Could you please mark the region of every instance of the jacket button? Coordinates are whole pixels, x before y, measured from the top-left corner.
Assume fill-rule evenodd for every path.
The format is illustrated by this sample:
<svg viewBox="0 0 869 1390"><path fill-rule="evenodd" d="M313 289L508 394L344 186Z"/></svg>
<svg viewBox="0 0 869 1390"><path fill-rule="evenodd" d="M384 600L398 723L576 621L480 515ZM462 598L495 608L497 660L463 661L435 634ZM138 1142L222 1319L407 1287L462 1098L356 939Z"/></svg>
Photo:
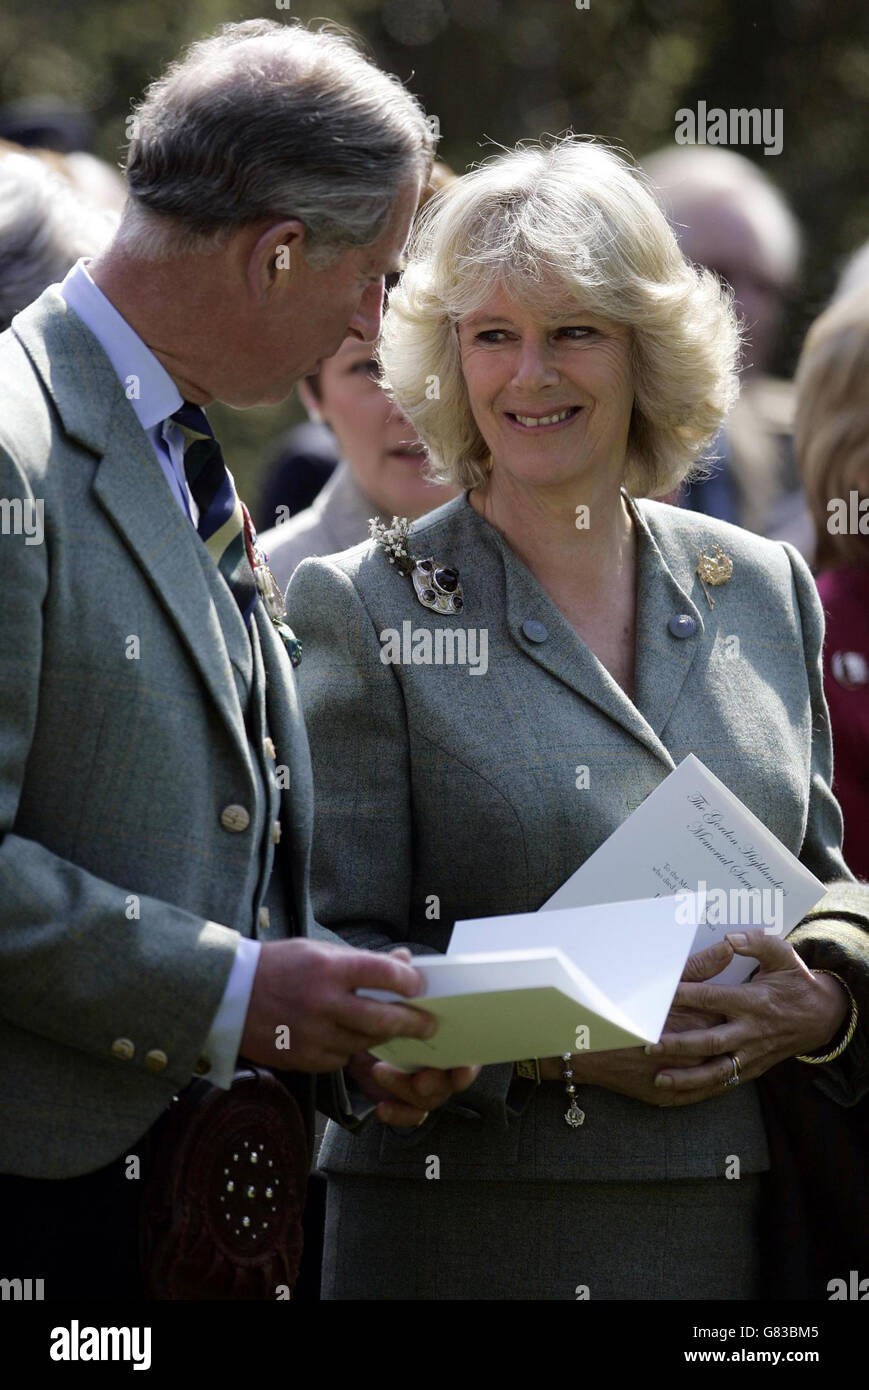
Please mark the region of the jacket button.
<svg viewBox="0 0 869 1390"><path fill-rule="evenodd" d="M269 759L274 760L276 759L276 749L273 740L267 736L263 741L264 752Z"/></svg>
<svg viewBox="0 0 869 1390"><path fill-rule="evenodd" d="M205 1056L200 1056L194 1067L194 1074L198 1076L204 1076L210 1072L212 1065L211 1060Z"/></svg>
<svg viewBox="0 0 869 1390"><path fill-rule="evenodd" d="M522 632L527 639L535 643L542 643L548 638L548 632L546 627L541 621L530 619L522 623Z"/></svg>
<svg viewBox="0 0 869 1390"><path fill-rule="evenodd" d="M695 633L697 624L695 620L691 615L685 614L679 614L671 617L668 622L668 628L670 632L674 637L682 639L692 637Z"/></svg>
<svg viewBox="0 0 869 1390"><path fill-rule="evenodd" d="M276 820L272 822L271 837L273 843L278 844L281 839L282 830L280 821Z"/></svg>
<svg viewBox="0 0 869 1390"><path fill-rule="evenodd" d="M243 806L236 804L229 804L220 812L220 822L223 828L229 832L240 833L246 830L250 823L250 816L248 812Z"/></svg>
<svg viewBox="0 0 869 1390"><path fill-rule="evenodd" d="M156 1074L162 1072L168 1064L168 1057L162 1050L156 1049L152 1049L146 1055L144 1061L145 1068L150 1072Z"/></svg>
<svg viewBox="0 0 869 1390"><path fill-rule="evenodd" d="M135 1051L134 1043L128 1038L118 1038L112 1043L111 1050L113 1055L121 1060L130 1060L133 1058Z"/></svg>
<svg viewBox="0 0 869 1390"><path fill-rule="evenodd" d="M263 906L259 912L259 927L263 930L268 930L270 926L270 912L268 907Z"/></svg>

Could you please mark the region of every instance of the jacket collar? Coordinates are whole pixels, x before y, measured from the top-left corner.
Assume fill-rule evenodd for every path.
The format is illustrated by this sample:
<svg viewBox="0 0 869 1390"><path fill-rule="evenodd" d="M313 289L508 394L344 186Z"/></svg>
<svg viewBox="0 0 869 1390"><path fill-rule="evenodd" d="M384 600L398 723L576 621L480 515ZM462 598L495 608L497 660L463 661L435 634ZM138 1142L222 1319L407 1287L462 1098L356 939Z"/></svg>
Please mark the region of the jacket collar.
<svg viewBox="0 0 869 1390"><path fill-rule="evenodd" d="M353 547L368 535L368 522L371 517L385 519L384 515L359 487L346 461L341 461L312 504L312 509L318 513L320 521L333 552L339 552Z"/></svg>
<svg viewBox="0 0 869 1390"><path fill-rule="evenodd" d="M53 286L13 321L12 328L39 374L69 436L99 457L92 487L96 498L151 584L188 649L243 755L247 756L247 738L221 622L209 590L198 549L203 544L189 520L176 505L149 442L106 355L91 332Z"/></svg>
<svg viewBox="0 0 869 1390"><path fill-rule="evenodd" d="M503 564L507 623L512 639L526 657L542 667L595 706L640 741L672 770L676 763L660 737L677 702L686 679L696 659L704 633L703 615L689 593L696 557L672 555L660 523L649 523L638 503L624 494L637 529L637 594L635 676L635 701L631 700L575 631L501 535L464 500L468 511L496 542ZM668 624L677 615L691 616L695 624L693 636L684 639L672 636ZM529 640L524 628L529 619L542 623L547 633L543 641Z"/></svg>

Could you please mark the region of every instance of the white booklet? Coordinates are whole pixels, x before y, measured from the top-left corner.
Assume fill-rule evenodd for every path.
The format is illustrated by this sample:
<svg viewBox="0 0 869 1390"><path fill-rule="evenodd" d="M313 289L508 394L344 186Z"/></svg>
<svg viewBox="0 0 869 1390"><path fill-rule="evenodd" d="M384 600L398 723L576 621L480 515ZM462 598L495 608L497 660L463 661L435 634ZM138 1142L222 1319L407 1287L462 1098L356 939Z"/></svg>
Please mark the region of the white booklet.
<svg viewBox="0 0 869 1390"><path fill-rule="evenodd" d="M447 955L414 956L413 964L425 978L425 993L412 1001L440 1018L438 1033L427 1041L399 1037L372 1050L378 1057L407 1070L426 1066L443 1068L474 1063L496 1063L581 1050L600 1051L657 1041L692 944L694 925L675 923L675 898L660 898L647 902L636 902L507 916L456 923ZM389 991L362 990L358 993L380 999L399 999Z"/></svg>
<svg viewBox="0 0 869 1390"><path fill-rule="evenodd" d="M399 1038L374 1050L376 1055L406 1069L510 1061L582 1050L597 1051L658 1040L687 957L739 927L758 927L779 935L788 934L827 890L694 755L689 755L537 912L455 923L447 954L413 958L426 981L426 991L414 1002L440 1016L439 1032L427 1042ZM740 983L757 967L754 958L735 957L715 982ZM377 998L398 998L380 991Z"/></svg>
<svg viewBox="0 0 869 1390"><path fill-rule="evenodd" d="M690 754L544 904L541 911L656 895L677 895L680 915L691 912L697 898L696 932L691 954L723 938L729 930L761 928L769 934L787 935L826 892L825 887L695 755ZM737 957L716 978L717 983L740 983L757 967L753 958Z"/></svg>

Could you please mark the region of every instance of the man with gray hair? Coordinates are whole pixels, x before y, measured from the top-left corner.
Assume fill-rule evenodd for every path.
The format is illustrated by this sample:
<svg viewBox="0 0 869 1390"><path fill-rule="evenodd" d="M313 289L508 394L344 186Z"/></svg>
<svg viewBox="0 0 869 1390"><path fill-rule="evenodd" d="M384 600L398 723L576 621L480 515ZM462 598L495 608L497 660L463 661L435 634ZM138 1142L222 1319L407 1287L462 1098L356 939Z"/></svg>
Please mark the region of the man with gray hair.
<svg viewBox="0 0 869 1390"><path fill-rule="evenodd" d="M412 1125L471 1081L473 1072L402 1074L370 1057L369 1048L395 1035L428 1036L434 1023L423 1011L357 996L358 988L392 989L410 999L422 985L407 953L389 956L338 945L312 921L307 887L313 800L308 752L291 666L300 654L203 407L217 399L238 407L278 401L349 336L378 337L385 275L397 267L434 151L418 102L363 57L345 36L254 20L198 42L151 87L135 115L126 171L130 198L114 241L93 263L82 261L16 318L0 339L0 493L10 517L38 507L43 536L0 535L0 1106L0 1210L5 1278L43 1278L46 1297L140 1295L153 1272L138 1261L140 1195L154 1150L164 1161L167 1106L176 1133L191 1095L233 1099L237 1060L277 1071L311 1129L314 1073L323 1074L318 1103L352 1128L374 1110L384 1122ZM170 1178L195 1229L218 1229L204 1266L171 1283L186 1233L161 1231L164 1285L201 1297L241 1287L292 1206L288 1169L257 1185L258 1169L187 1192L193 1161ZM260 1269L260 1295L286 1253L276 1250ZM210 1159L185 1131L178 1149ZM241 1208L263 1202L261 1227Z"/></svg>

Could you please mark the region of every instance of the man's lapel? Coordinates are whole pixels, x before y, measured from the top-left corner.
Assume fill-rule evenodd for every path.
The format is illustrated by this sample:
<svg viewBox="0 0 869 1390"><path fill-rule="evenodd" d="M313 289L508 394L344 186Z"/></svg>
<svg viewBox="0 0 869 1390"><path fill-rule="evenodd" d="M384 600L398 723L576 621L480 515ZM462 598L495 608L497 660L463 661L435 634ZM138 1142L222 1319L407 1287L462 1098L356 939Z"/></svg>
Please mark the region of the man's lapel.
<svg viewBox="0 0 869 1390"><path fill-rule="evenodd" d="M676 763L660 738L698 653L704 630L702 614L672 572L637 505L631 504L638 530L638 554L635 675L636 703L632 702L507 545L500 543L505 573L507 620L511 636L524 654L582 696L648 748L672 770ZM670 618L687 614L695 622L694 634L687 638L674 637L669 628ZM529 622L542 624L542 630L527 626Z"/></svg>
<svg viewBox="0 0 869 1390"><path fill-rule="evenodd" d="M196 551L203 543L175 502L148 440L138 421L111 366L95 337L65 302L56 287L51 287L15 321L14 330L34 363L57 409L67 434L99 457L93 485L94 495L155 590L188 649L243 755L248 756L247 737L222 628ZM124 582L119 576L119 594Z"/></svg>

